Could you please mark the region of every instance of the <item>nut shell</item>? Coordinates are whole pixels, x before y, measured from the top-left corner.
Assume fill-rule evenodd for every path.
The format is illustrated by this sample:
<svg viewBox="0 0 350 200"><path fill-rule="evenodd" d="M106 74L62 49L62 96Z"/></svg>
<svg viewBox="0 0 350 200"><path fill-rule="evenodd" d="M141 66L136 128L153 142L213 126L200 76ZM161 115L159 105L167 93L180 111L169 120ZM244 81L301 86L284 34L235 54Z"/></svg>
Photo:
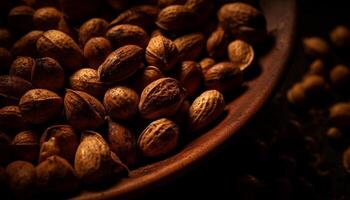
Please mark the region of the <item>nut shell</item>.
<svg viewBox="0 0 350 200"><path fill-rule="evenodd" d="M110 117L116 120L127 120L132 118L138 112L139 96L135 91L129 88L121 86L118 86L107 91L104 97L103 103L107 113L108 113Z"/></svg>
<svg viewBox="0 0 350 200"><path fill-rule="evenodd" d="M32 68L31 75L31 81L34 86L38 88L41 88L53 91L57 91L63 88L65 79L64 71L60 64L55 60L51 58L47 57L42 58L36 59L34 68Z"/></svg>
<svg viewBox="0 0 350 200"><path fill-rule="evenodd" d="M0 126L3 131L3 129L8 130L22 130L26 128L27 128L28 125L22 116L20 110L18 106L7 106L0 109Z"/></svg>
<svg viewBox="0 0 350 200"><path fill-rule="evenodd" d="M176 79L170 78L162 78L153 82L146 87L143 91L140 98L139 109L140 112L143 117L149 119L154 119L162 117L170 116L176 113L180 107L186 96L186 91L180 84Z"/></svg>
<svg viewBox="0 0 350 200"><path fill-rule="evenodd" d="M329 113L329 117L333 124L337 126L338 127L349 127L350 125L350 104L348 103L337 103L330 108Z"/></svg>
<svg viewBox="0 0 350 200"><path fill-rule="evenodd" d="M182 5L171 5L167 7L160 11L156 24L159 28L169 31L176 32L187 30L191 29L195 23L195 13L186 7Z"/></svg>
<svg viewBox="0 0 350 200"><path fill-rule="evenodd" d="M14 157L18 160L22 160L34 163L36 163L38 159L39 151L39 141L37 133L36 133L32 131L23 131L17 134L16 134L12 141L11 148L12 146Z"/></svg>
<svg viewBox="0 0 350 200"><path fill-rule="evenodd" d="M134 45L126 45L116 50L109 55L106 59L99 67L98 71L99 77L102 82L115 82L124 80L128 78L136 72L144 64L142 63L144 56L144 52L142 48L138 46Z"/></svg>
<svg viewBox="0 0 350 200"><path fill-rule="evenodd" d="M28 6L18 6L11 9L8 15L8 22L11 27L15 32L20 33L25 33L33 29L33 19L34 9Z"/></svg>
<svg viewBox="0 0 350 200"><path fill-rule="evenodd" d="M219 92L215 90L208 90L200 95L200 96L196 98L190 107L188 116L188 120L189 126L192 131L196 131L204 128L217 119L223 112L225 108L225 103L223 95Z"/></svg>
<svg viewBox="0 0 350 200"><path fill-rule="evenodd" d="M177 38L174 42L179 52L179 61L186 61L190 60L194 61L195 60L199 57L203 50L205 46L205 38L203 34L199 33L192 33L194 34L190 34Z"/></svg>
<svg viewBox="0 0 350 200"><path fill-rule="evenodd" d="M101 18L93 18L87 21L83 24L81 26L79 29L79 37L80 43L84 45L90 39L94 37L100 37L104 36L107 30L108 26L108 22L105 20Z"/></svg>
<svg viewBox="0 0 350 200"><path fill-rule="evenodd" d="M29 82L21 78L14 76L2 75L4 76L0 76L0 103L6 105L16 105L23 94L27 92L29 90L33 88L32 84Z"/></svg>
<svg viewBox="0 0 350 200"><path fill-rule="evenodd" d="M187 91L190 96L194 96L198 90L201 85L203 78L203 77L200 65L198 63L191 61L184 61L186 62L182 62L178 73L178 79L183 86Z"/></svg>
<svg viewBox="0 0 350 200"><path fill-rule="evenodd" d="M95 129L101 127L104 123L105 114L105 110L102 104L95 98L88 94L84 92L67 89L64 99L64 103L65 111L66 118L73 128L80 130Z"/></svg>
<svg viewBox="0 0 350 200"><path fill-rule="evenodd" d="M220 58L226 55L227 49L227 47L229 43L228 38L229 40L228 36L223 29L224 28L218 27L216 31L212 32L212 33L209 37L206 44L206 48L209 56L213 58Z"/></svg>
<svg viewBox="0 0 350 200"><path fill-rule="evenodd" d="M92 38L85 44L84 49L84 55L88 62L89 66L90 67L94 69L98 69L99 66L104 62L106 58L112 51L112 46L108 40L102 37L94 37L96 38Z"/></svg>
<svg viewBox="0 0 350 200"><path fill-rule="evenodd" d="M32 70L35 66L35 61L33 58L29 57L17 57L13 62L10 69L9 74L9 75L13 76L17 76L22 78L28 81L31 81L31 76Z"/></svg>
<svg viewBox="0 0 350 200"><path fill-rule="evenodd" d="M147 157L160 157L165 155L171 152L176 148L180 134L179 127L172 121L165 118L162 118L151 123L141 134L138 139L138 147L143 155Z"/></svg>
<svg viewBox="0 0 350 200"><path fill-rule="evenodd" d="M33 22L36 29L45 31L53 29L57 29L59 22L62 16L62 14L60 11L53 7L44 7L37 10L36 10L33 16Z"/></svg>
<svg viewBox="0 0 350 200"><path fill-rule="evenodd" d="M60 114L63 106L63 102L62 98L55 93L51 91L44 89L32 89L25 93L21 98L19 103L19 107L21 111L23 118L30 123L35 124L42 124L47 122Z"/></svg>
<svg viewBox="0 0 350 200"><path fill-rule="evenodd" d="M255 55L253 47L249 44L241 40L235 40L228 45L228 56L231 62L236 65L243 71L247 70L250 66L251 67L254 61Z"/></svg>
<svg viewBox="0 0 350 200"><path fill-rule="evenodd" d="M11 50L12 54L16 56L25 56L36 57L38 56L37 45L36 47L37 42L39 39L43 34L43 33L44 32L35 30L28 33L23 36L18 40L15 42Z"/></svg>
<svg viewBox="0 0 350 200"><path fill-rule="evenodd" d="M139 71L135 76L132 82L134 83L133 85L136 89L138 93L141 93L145 87L154 81L155 81L161 78L164 78L164 76L160 69L156 67L152 66L149 66Z"/></svg>
<svg viewBox="0 0 350 200"><path fill-rule="evenodd" d="M149 41L149 37L147 33L141 28L137 26L128 24L123 24L121 25L117 25L113 27L107 31L106 36L113 46L114 48L118 48L127 45L135 45L139 46L145 49Z"/></svg>

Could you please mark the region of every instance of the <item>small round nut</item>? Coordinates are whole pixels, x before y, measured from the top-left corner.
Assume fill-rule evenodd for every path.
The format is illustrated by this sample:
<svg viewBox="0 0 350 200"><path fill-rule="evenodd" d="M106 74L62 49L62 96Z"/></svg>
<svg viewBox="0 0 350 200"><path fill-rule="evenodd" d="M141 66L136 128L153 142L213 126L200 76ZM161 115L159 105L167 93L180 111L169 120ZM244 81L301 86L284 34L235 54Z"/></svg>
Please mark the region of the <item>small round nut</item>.
<svg viewBox="0 0 350 200"><path fill-rule="evenodd" d="M79 29L79 39L81 44L84 45L85 45L88 40L94 37L100 37L104 36L107 30L108 26L108 22L105 20L101 18L93 18L87 21L83 24L81 26Z"/></svg>
<svg viewBox="0 0 350 200"><path fill-rule="evenodd" d="M45 193L58 193L71 192L77 189L79 185L79 181L74 169L68 161L58 156L51 156L37 166L35 170L37 175L37 184L40 189Z"/></svg>
<svg viewBox="0 0 350 200"><path fill-rule="evenodd" d="M58 25L59 22L62 16L62 14L60 11L53 7L44 7L37 10L36 10L33 16L33 21L34 25L37 30L41 30L45 31L53 29L57 29Z"/></svg>
<svg viewBox="0 0 350 200"><path fill-rule="evenodd" d="M205 84L208 89L212 89L217 90L222 93L226 93L233 92L237 89L241 87L243 82L243 74L240 68L236 65L230 62L223 62L216 64L206 71L204 75Z"/></svg>
<svg viewBox="0 0 350 200"><path fill-rule="evenodd" d="M28 81L31 81L31 76L32 70L35 66L35 61L33 58L29 57L25 57L19 56L21 57L17 57L13 62L10 69L9 74L12 76L17 76L22 78Z"/></svg>
<svg viewBox="0 0 350 200"><path fill-rule="evenodd" d="M254 62L255 56L254 50L252 46L246 42L241 40L235 40L228 45L228 56L231 62L236 65L243 71L247 70L248 68L252 66L253 62Z"/></svg>
<svg viewBox="0 0 350 200"><path fill-rule="evenodd" d="M330 71L330 75L329 76L331 83L335 88L340 89L344 89L348 87L350 83L350 68L344 65L337 65Z"/></svg>
<svg viewBox="0 0 350 200"><path fill-rule="evenodd" d="M42 124L47 122L60 114L63 106L63 102L62 98L55 93L51 91L44 89L32 89L25 93L21 98L19 103L19 107L21 111L22 115L27 122L34 124Z"/></svg>
<svg viewBox="0 0 350 200"><path fill-rule="evenodd" d="M329 111L329 115L330 119L335 126L338 127L346 127L350 126L350 104L348 103L341 102L341 103L334 104L334 105L330 107Z"/></svg>
<svg viewBox="0 0 350 200"><path fill-rule="evenodd" d="M145 68L136 73L136 74L132 82L134 83L133 85L135 89L136 87L137 92L141 93L145 87L154 81L155 81L161 78L164 78L164 76L160 69L154 66L149 66Z"/></svg>
<svg viewBox="0 0 350 200"><path fill-rule="evenodd" d="M22 116L20 110L18 106L7 106L0 109L0 126L3 131L3 129L8 130L22 130L26 128L27 128L28 124L27 123Z"/></svg>
<svg viewBox="0 0 350 200"><path fill-rule="evenodd" d="M191 61L184 61L186 62L182 62L178 73L178 79L183 86L187 91L190 96L194 96L198 90L202 82L203 78L203 76L200 65L198 63Z"/></svg>
<svg viewBox="0 0 350 200"><path fill-rule="evenodd" d="M322 58L328 56L330 52L330 49L328 43L323 39L319 37L307 37L309 38L304 38L303 41L304 50L307 55L313 57L318 57Z"/></svg>
<svg viewBox="0 0 350 200"><path fill-rule="evenodd" d="M189 127L191 131L197 131L206 127L211 123L217 119L223 112L225 108L225 103L223 95L218 91L216 90L208 90L195 99L191 106L190 106L188 114L188 121Z"/></svg>
<svg viewBox="0 0 350 200"><path fill-rule="evenodd" d="M199 64L200 64L201 70L203 74L205 74L207 70L211 68L211 67L215 65L215 60L211 58L205 58L201 60Z"/></svg>
<svg viewBox="0 0 350 200"><path fill-rule="evenodd" d="M103 63L106 58L112 51L112 46L108 40L102 37L95 37L93 38L92 38L85 44L84 49L84 55L88 62L90 68L97 69Z"/></svg>
<svg viewBox="0 0 350 200"><path fill-rule="evenodd" d="M179 128L173 121L163 118L153 122L145 128L146 129L142 132L137 141L138 147L144 156L149 157L160 157L167 154L171 152L176 148L180 134Z"/></svg>
<svg viewBox="0 0 350 200"><path fill-rule="evenodd" d="M107 88L106 84L102 83L99 79L97 70L89 68L84 68L75 72L70 78L70 86L73 90L77 90L85 92L99 99L101 99L107 90Z"/></svg>
<svg viewBox="0 0 350 200"><path fill-rule="evenodd" d="M326 133L327 138L331 140L338 140L343 138L343 134L339 129L335 127L332 127L328 129Z"/></svg>
<svg viewBox="0 0 350 200"><path fill-rule="evenodd" d="M95 129L100 127L104 124L105 116L105 110L103 106L97 99L90 95L84 92L67 89L64 99L64 103L65 111L66 118L72 127L78 130Z"/></svg>
<svg viewBox="0 0 350 200"><path fill-rule="evenodd" d="M103 103L107 113L108 113L110 117L116 120L127 120L133 117L138 112L139 96L135 91L129 88L121 86L120 86L109 89L108 91L107 91L104 97Z"/></svg>
<svg viewBox="0 0 350 200"><path fill-rule="evenodd" d="M168 71L174 67L178 60L178 53L179 53L176 46L174 42L173 42L169 39L161 35L156 37L151 38L151 39L146 49L146 59L149 65L155 66L164 71Z"/></svg>
<svg viewBox="0 0 350 200"><path fill-rule="evenodd" d="M36 185L36 175L35 168L31 163L24 161L15 161L11 163L6 167L6 172L8 177L8 181L11 189L16 198L23 199L28 198L32 198L34 194Z"/></svg>
<svg viewBox="0 0 350 200"><path fill-rule="evenodd" d="M326 71L325 65L324 61L323 61L320 59L316 59L315 61L310 64L309 68L307 73L310 74L318 75L322 76L325 75Z"/></svg>
<svg viewBox="0 0 350 200"><path fill-rule="evenodd" d="M343 25L338 25L340 26L336 26L330 33L330 39L332 43L336 48L345 49L350 47L350 32L349 28Z"/></svg>
<svg viewBox="0 0 350 200"><path fill-rule="evenodd" d="M58 91L63 88L65 79L64 71L60 64L55 60L49 57L45 57L37 59L36 58L34 68L32 68L31 75L31 81L34 86L38 88L41 88L53 91Z"/></svg>
<svg viewBox="0 0 350 200"><path fill-rule="evenodd" d="M140 112L143 117L149 119L154 119L162 117L170 116L176 113L182 104L186 96L186 91L176 79L170 78L162 78L153 82L146 87L143 91L140 98L139 109Z"/></svg>

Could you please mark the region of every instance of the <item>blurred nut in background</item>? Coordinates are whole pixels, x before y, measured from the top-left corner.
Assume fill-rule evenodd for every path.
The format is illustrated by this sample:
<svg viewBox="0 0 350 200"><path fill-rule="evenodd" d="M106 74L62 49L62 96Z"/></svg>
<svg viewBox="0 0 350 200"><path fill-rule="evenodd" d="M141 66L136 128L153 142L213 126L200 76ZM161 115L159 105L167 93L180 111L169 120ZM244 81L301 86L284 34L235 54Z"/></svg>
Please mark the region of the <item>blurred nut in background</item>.
<svg viewBox="0 0 350 200"><path fill-rule="evenodd" d="M334 67L330 72L329 78L331 83L335 88L339 89L343 89L348 88L348 87L350 84L350 68L344 65L338 65Z"/></svg>
<svg viewBox="0 0 350 200"><path fill-rule="evenodd" d="M349 28L343 25L338 25L340 26L336 26L330 33L330 39L332 43L336 48L345 49L350 47L350 32Z"/></svg>
<svg viewBox="0 0 350 200"><path fill-rule="evenodd" d="M309 38L304 38L303 41L304 50L307 55L313 57L321 58L329 56L330 50L328 43L323 39L319 37L307 37Z"/></svg>

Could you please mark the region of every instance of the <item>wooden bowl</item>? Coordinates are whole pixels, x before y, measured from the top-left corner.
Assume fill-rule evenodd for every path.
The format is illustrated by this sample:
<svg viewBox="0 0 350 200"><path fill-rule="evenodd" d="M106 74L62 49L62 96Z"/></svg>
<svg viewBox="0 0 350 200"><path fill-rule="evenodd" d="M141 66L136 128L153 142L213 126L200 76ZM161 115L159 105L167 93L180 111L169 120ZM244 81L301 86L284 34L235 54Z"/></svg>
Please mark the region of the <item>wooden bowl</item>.
<svg viewBox="0 0 350 200"><path fill-rule="evenodd" d="M176 154L170 157L155 163L150 164L131 171L130 175L109 188L102 191L84 191L73 199L85 200L86 199L126 199L137 196L150 189L163 184L184 173L198 164L221 146L237 132L264 104L269 98L275 89L279 86L280 80L286 68L287 63L294 47L294 41L296 33L296 4L294 0L261 0L262 9L267 19L268 30L274 37L274 43L270 50L259 60L260 68L260 74L255 78L247 82L247 89L238 97L228 103L226 116L212 128L191 142Z"/></svg>

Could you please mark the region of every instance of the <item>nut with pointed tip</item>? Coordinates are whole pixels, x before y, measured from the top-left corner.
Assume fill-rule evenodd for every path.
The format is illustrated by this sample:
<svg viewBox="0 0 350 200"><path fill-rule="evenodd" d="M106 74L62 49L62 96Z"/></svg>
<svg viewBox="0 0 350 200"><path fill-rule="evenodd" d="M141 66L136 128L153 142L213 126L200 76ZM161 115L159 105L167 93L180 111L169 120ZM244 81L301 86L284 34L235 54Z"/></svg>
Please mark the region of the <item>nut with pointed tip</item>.
<svg viewBox="0 0 350 200"><path fill-rule="evenodd" d="M112 46L108 40L102 37L95 37L93 38L92 38L85 44L84 49L84 55L88 62L90 68L97 69L103 63L106 58L112 51Z"/></svg>
<svg viewBox="0 0 350 200"><path fill-rule="evenodd" d="M176 32L187 30L193 28L195 20L195 13L186 7L182 5L170 5L161 10L159 14L157 19L156 24L161 29L169 31Z"/></svg>
<svg viewBox="0 0 350 200"><path fill-rule="evenodd" d="M186 61L190 60L194 61L199 57L203 50L205 46L205 36L201 33L194 33L186 35L185 35L174 40L174 42L179 52L179 61Z"/></svg>
<svg viewBox="0 0 350 200"><path fill-rule="evenodd" d="M9 75L13 76L17 76L24 79L28 81L31 81L31 74L32 70L35 66L35 59L34 59L31 57L24 57L20 56L15 59L12 64L9 73Z"/></svg>
<svg viewBox="0 0 350 200"><path fill-rule="evenodd" d="M117 25L113 27L106 32L106 37L111 43L114 48L118 48L127 45L135 45L139 46L145 49L149 41L149 37L147 33L140 27L133 25L127 24L123 24L121 25Z"/></svg>
<svg viewBox="0 0 350 200"><path fill-rule="evenodd" d="M0 102L5 105L17 105L21 96L29 90L33 88L32 84L30 82L23 79L19 77L13 76L3 75L1 76L0 77Z"/></svg>

